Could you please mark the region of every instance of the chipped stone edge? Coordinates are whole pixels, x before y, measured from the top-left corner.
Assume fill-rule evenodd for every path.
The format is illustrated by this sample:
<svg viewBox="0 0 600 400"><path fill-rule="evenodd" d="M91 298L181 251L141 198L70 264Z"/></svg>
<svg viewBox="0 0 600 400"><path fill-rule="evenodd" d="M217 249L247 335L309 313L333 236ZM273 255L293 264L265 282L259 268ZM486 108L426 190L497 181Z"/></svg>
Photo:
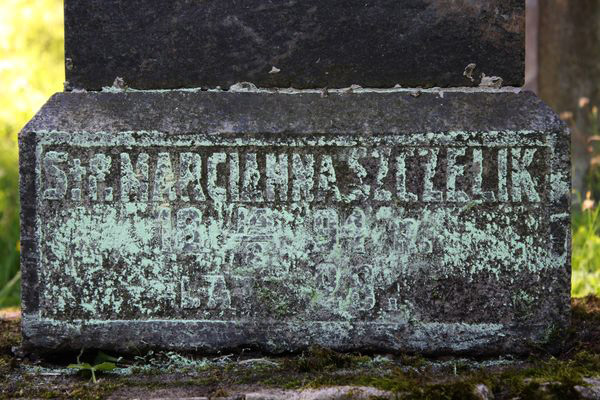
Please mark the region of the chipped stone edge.
<svg viewBox="0 0 600 400"><path fill-rule="evenodd" d="M219 87L213 88L204 88L200 87L192 88L168 89L138 89L118 86L103 87L101 91L88 91L91 92L114 93L133 92L156 93L179 92L221 92L244 93L288 94L305 94L309 93L318 94L347 94L352 93L356 94L371 93L416 93L414 92L439 94L448 93L521 93L524 89L517 87L508 86L504 87L481 86L477 87L450 87L446 88L442 87L425 88L413 87L415 88L403 87L381 88L365 88L355 84L345 88L335 88L297 89L292 87L288 88L268 88L258 87L252 83L248 82L240 82L233 85L228 89L223 89ZM84 89L73 89L72 92L78 93L87 91Z"/></svg>

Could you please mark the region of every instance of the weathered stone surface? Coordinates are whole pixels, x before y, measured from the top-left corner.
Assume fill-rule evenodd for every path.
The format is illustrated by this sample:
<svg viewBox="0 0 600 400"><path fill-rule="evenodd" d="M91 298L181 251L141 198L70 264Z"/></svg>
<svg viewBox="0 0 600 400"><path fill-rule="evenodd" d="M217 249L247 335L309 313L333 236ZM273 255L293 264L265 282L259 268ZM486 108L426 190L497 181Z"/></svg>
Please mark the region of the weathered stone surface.
<svg viewBox="0 0 600 400"><path fill-rule="evenodd" d="M381 349L430 353L524 351L530 342L542 342L568 322L570 282L569 190L569 139L567 130L554 113L532 94L503 91L477 92L386 92L277 94L183 91L108 93L62 93L54 96L20 134L22 224L23 330L25 346L49 349L107 348L120 351L153 347L214 351L225 348L257 347L276 352L301 349L313 343L338 349Z"/></svg>
<svg viewBox="0 0 600 400"><path fill-rule="evenodd" d="M582 399L587 400L595 400L600 399L600 380L596 378L584 378L583 380L586 386L580 385L574 386L575 391L579 394Z"/></svg>
<svg viewBox="0 0 600 400"><path fill-rule="evenodd" d="M162 1L154 0L65 0L65 22L66 76L72 88L98 89L112 84L116 77L122 77L130 87L144 89L229 86L240 81L250 81L261 87L294 87L298 88L345 87L356 84L366 87L392 87L397 84L408 87L457 86L478 86L482 73L502 78L505 86L521 86L524 79L524 0L381 0L374 2L351 0L251 1L211 0L207 1L181 0ZM471 63L476 64L472 80L462 74Z"/></svg>

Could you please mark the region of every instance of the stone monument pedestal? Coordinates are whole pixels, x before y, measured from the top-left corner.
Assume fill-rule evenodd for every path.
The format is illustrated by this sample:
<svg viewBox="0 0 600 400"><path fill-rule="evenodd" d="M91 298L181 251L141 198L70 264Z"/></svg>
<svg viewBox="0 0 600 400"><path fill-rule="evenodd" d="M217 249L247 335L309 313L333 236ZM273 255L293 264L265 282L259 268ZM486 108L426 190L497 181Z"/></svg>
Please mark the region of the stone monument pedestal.
<svg viewBox="0 0 600 400"><path fill-rule="evenodd" d="M376 350L432 354L526 352L531 344L540 344L568 324L570 291L569 175L569 135L562 121L533 94L508 89L365 90L250 90L246 92L189 90L62 93L54 96L20 134L24 346L42 351L93 348L124 352L152 348L215 352L227 349L255 348L278 353L319 345L339 350Z"/></svg>

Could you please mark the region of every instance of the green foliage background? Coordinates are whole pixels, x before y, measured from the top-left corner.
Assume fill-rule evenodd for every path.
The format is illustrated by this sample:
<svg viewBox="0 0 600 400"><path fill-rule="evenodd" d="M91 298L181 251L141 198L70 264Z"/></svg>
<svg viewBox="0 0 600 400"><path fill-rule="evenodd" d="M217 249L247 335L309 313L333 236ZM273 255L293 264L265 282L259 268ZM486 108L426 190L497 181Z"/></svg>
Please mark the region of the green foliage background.
<svg viewBox="0 0 600 400"><path fill-rule="evenodd" d="M54 92L61 91L64 78L64 55L63 0L0 0L0 307L19 305L19 244L18 240L19 226L17 133ZM600 208L573 215L573 295L577 297L592 293L600 296Z"/></svg>
<svg viewBox="0 0 600 400"><path fill-rule="evenodd" d="M572 241L573 250L572 257L572 294L577 297L584 296L588 294L600 295L600 207L596 207L595 209L583 212L574 212L572 219L573 236Z"/></svg>
<svg viewBox="0 0 600 400"><path fill-rule="evenodd" d="M20 293L19 254L19 221L17 133L44 103L52 93L62 90L64 79L64 53L63 4L62 0L0 0L0 7L0 307L18 305Z"/></svg>

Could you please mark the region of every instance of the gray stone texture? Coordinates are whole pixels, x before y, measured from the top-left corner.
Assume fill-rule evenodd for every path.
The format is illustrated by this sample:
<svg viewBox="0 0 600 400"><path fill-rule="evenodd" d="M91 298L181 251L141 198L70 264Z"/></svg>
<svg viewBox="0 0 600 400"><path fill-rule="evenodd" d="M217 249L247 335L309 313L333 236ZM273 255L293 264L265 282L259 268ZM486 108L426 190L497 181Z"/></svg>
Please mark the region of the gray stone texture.
<svg viewBox="0 0 600 400"><path fill-rule="evenodd" d="M360 0L251 1L211 0L206 1L186 0L161 1L157 0L65 0L65 34L66 76L68 87L95 90L111 85L116 77L122 77L131 88L146 89L229 86L240 81L250 81L260 87L339 88L355 84L366 87L423 87L478 86L482 75L502 77L505 86L522 86L524 77L524 21L525 9L523 0L382 0L367 2ZM462 75L468 64L477 64L472 80Z"/></svg>
<svg viewBox="0 0 600 400"><path fill-rule="evenodd" d="M191 91L117 92L113 93L56 93L20 134L23 301L23 337L26 348L44 350L98 348L116 351L138 351L148 347L215 352L226 349L255 348L272 352L294 351L316 344L340 350L418 351L426 354L524 352L533 343L544 343L559 329L568 325L570 290L569 177L569 135L562 121L533 94L510 91L406 91L334 93L240 93Z"/></svg>

